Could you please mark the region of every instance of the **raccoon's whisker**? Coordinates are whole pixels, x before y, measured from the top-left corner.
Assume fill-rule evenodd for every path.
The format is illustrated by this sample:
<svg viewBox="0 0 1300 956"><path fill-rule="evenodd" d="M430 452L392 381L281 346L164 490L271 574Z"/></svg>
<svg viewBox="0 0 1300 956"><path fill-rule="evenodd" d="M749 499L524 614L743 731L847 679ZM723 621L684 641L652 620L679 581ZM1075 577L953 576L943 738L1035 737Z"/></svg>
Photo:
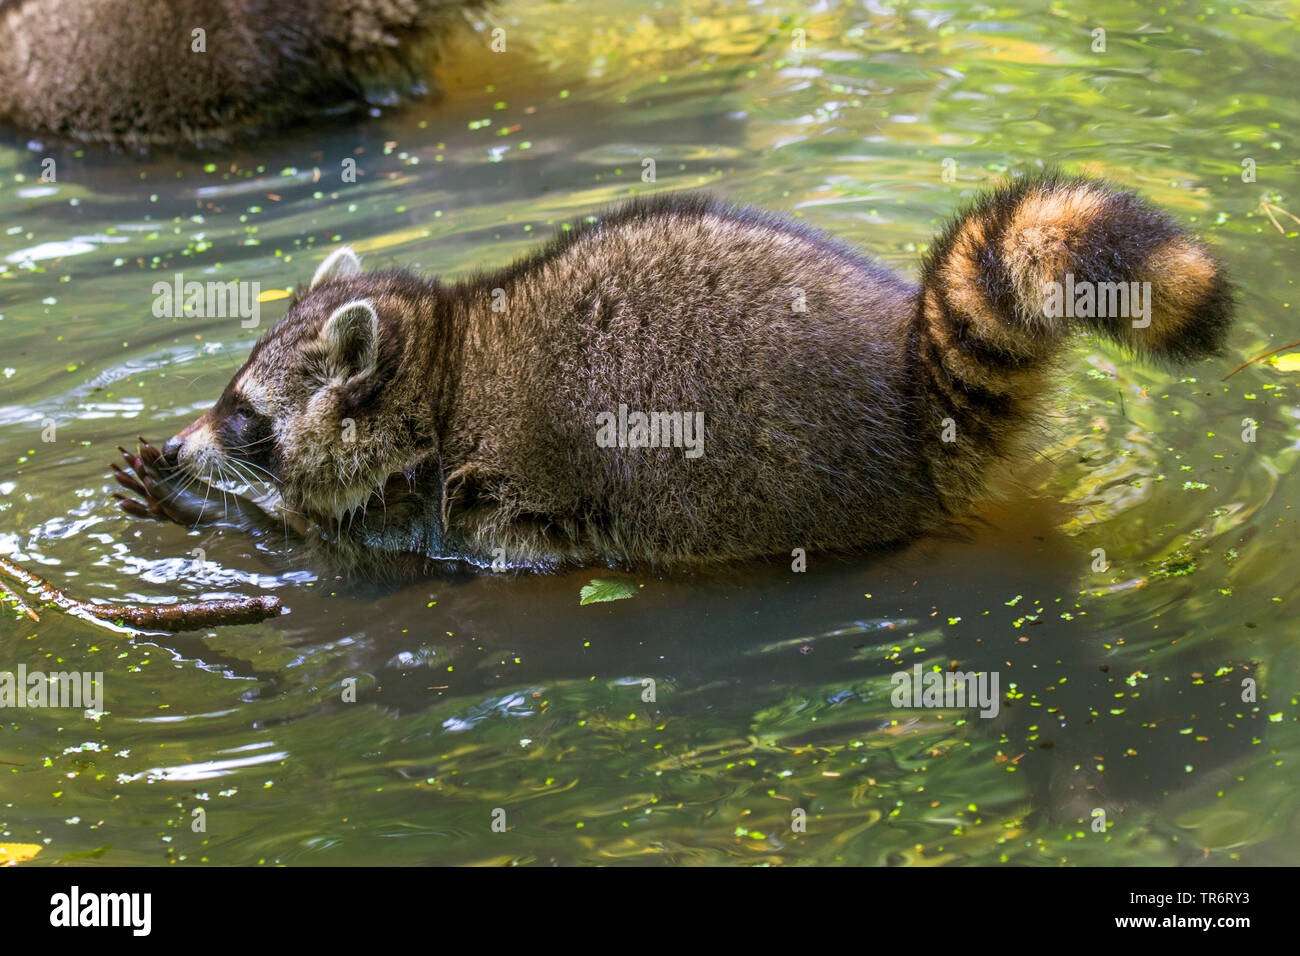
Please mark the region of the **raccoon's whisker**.
<svg viewBox="0 0 1300 956"><path fill-rule="evenodd" d="M203 515L206 510L208 499L212 486L210 478L211 474L211 466L210 463L205 466L205 478L204 482L205 488L204 500L199 510L199 514L192 528L197 528L202 519Z"/></svg>
<svg viewBox="0 0 1300 956"><path fill-rule="evenodd" d="M288 510L283 508L283 490L280 479L266 469L251 462L232 460L231 464L242 469L252 484L262 484L275 492L281 501L282 510Z"/></svg>
<svg viewBox="0 0 1300 956"><path fill-rule="evenodd" d="M281 483L278 477L268 470L259 466L248 463L244 463L246 467L254 469L254 473L265 476L264 481L269 484L279 489Z"/></svg>
<svg viewBox="0 0 1300 956"><path fill-rule="evenodd" d="M248 478L245 473L241 471L233 461L227 460L223 465L226 472L226 479L228 483L245 486L250 483ZM232 497L238 497L238 493L232 490Z"/></svg>
<svg viewBox="0 0 1300 956"><path fill-rule="evenodd" d="M187 479L184 485L179 488L172 489L169 493L158 500L161 502L165 502L177 499L180 495L185 493L201 477L196 473L185 471L184 474Z"/></svg>
<svg viewBox="0 0 1300 956"><path fill-rule="evenodd" d="M277 482L262 480L244 470L250 467L257 468L250 463L231 460L226 463L241 479L249 485L264 485L269 487L277 496L276 508L281 514L284 529L286 546L288 546L287 527L287 514L293 514L303 516L302 512L287 507Z"/></svg>
<svg viewBox="0 0 1300 956"><path fill-rule="evenodd" d="M228 482L226 470L223 464L219 460L216 464L219 484L217 486L221 493L223 513L228 515L230 510L227 500L227 493L224 484Z"/></svg>
<svg viewBox="0 0 1300 956"><path fill-rule="evenodd" d="M266 441L273 440L275 436L273 432L255 440L250 442L243 443L240 447L248 447L259 444Z"/></svg>
<svg viewBox="0 0 1300 956"><path fill-rule="evenodd" d="M223 480L225 484L237 486L242 489L247 487L249 483L247 478L235 469L232 462L227 461L223 463ZM230 496L237 504L241 495L236 491L231 490Z"/></svg>
<svg viewBox="0 0 1300 956"><path fill-rule="evenodd" d="M230 451L240 451L254 447L264 442L273 440L276 437L273 433L253 441L237 445L228 446Z"/></svg>
<svg viewBox="0 0 1300 956"><path fill-rule="evenodd" d="M267 484L267 481L249 469L258 467L249 463L231 459L227 463L231 470L235 474L244 482L249 485L254 485Z"/></svg>
<svg viewBox="0 0 1300 956"><path fill-rule="evenodd" d="M293 515L305 518L306 516L306 512L290 508L286 505L282 496L278 499L277 506L278 510L285 514L293 514Z"/></svg>
<svg viewBox="0 0 1300 956"><path fill-rule="evenodd" d="M179 488L172 489L167 495L160 499L162 501L168 501L183 493L198 479L197 475L186 472L185 476L188 480Z"/></svg>
<svg viewBox="0 0 1300 956"><path fill-rule="evenodd" d="M252 479L246 471L242 469L238 463L232 460L225 463L231 474L235 476L241 483L246 485L256 483L261 481Z"/></svg>

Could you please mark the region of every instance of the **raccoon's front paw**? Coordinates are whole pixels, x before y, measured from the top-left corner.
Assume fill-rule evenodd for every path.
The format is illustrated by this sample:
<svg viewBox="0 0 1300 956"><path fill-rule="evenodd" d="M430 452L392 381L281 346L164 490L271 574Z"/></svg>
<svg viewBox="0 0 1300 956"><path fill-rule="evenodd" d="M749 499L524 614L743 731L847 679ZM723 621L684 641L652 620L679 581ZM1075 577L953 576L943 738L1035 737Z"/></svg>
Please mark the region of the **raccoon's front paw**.
<svg viewBox="0 0 1300 956"><path fill-rule="evenodd" d="M151 518L183 524L193 524L202 517L203 505L190 500L192 496L186 493L186 484L180 483L166 473L164 467L166 463L161 452L141 437L139 450L136 454L119 447L129 471L116 463L111 464L114 477L119 484L143 498L143 502L119 493L113 494L123 510L136 517Z"/></svg>

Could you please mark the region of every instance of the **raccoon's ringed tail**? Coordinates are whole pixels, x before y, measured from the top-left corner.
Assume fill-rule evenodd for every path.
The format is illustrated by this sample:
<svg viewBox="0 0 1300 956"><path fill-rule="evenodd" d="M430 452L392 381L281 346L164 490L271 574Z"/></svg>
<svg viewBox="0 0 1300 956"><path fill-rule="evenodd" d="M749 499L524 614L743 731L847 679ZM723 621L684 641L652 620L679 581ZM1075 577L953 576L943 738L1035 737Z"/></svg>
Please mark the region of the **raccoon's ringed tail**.
<svg viewBox="0 0 1300 956"><path fill-rule="evenodd" d="M1145 357L1177 363L1218 352L1230 321L1231 297L1221 266L1201 243L1185 233L1171 218L1134 195L1096 180L1049 177L1022 180L981 199L940 236L923 270L923 312L933 338L979 363L1003 366L1030 363L1049 356L1074 326L1112 339Z"/></svg>

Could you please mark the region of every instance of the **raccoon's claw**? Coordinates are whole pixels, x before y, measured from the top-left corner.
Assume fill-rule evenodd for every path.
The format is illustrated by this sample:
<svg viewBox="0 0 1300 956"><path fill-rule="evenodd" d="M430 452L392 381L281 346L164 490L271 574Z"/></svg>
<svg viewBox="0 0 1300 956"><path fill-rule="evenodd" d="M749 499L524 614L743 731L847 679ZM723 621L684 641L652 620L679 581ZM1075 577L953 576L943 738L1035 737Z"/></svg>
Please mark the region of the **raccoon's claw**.
<svg viewBox="0 0 1300 956"><path fill-rule="evenodd" d="M148 497L148 493L144 487L118 464L113 463L109 466L112 468L114 477L122 486L135 493L143 496Z"/></svg>
<svg viewBox="0 0 1300 956"><path fill-rule="evenodd" d="M147 518L154 517L146 506L135 500L127 497L118 493L114 493L114 497L118 502L121 509L129 514L139 518Z"/></svg>
<svg viewBox="0 0 1300 956"><path fill-rule="evenodd" d="M116 463L111 464L114 479L123 487L144 499L142 502L117 493L113 494L122 510L136 517L186 523L190 517L171 504L174 494L168 492L164 478L158 472L157 465L163 458L163 454L142 438L139 453L132 453L118 445L129 471Z"/></svg>
<svg viewBox="0 0 1300 956"><path fill-rule="evenodd" d="M118 506L130 516L170 522L192 529L204 525L221 525L281 532L290 527L305 532L305 528L299 528L294 515L276 515L272 521L255 503L242 501L239 496L218 492L220 501L208 501L213 494L212 486L181 469L174 456L167 455L141 438L138 451L133 452L119 446L123 461L110 463L113 477L130 494L114 493Z"/></svg>
<svg viewBox="0 0 1300 956"><path fill-rule="evenodd" d="M150 467L156 467L157 463L164 458L163 453L150 444L145 438L139 436L139 453L138 457L142 460L144 464Z"/></svg>

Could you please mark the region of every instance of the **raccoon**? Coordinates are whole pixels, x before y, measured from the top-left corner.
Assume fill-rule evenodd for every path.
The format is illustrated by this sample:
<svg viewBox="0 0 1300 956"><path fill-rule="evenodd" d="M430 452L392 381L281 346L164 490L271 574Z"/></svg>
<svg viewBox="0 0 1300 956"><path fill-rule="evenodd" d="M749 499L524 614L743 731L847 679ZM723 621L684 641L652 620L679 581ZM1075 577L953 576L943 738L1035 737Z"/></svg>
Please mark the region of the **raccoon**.
<svg viewBox="0 0 1300 956"><path fill-rule="evenodd" d="M1229 328L1232 302L1223 269L1207 249L1142 199L1098 180L1047 175L1012 181L977 200L933 242L915 286L827 237L772 215L701 196L672 194L630 203L560 234L543 248L501 271L446 284L400 271L367 272L346 246L330 254L279 324L261 339L212 409L157 450L146 445L116 472L123 484L147 500L123 499L130 513L188 521L207 520L185 483L205 474L264 479L272 489L268 512L294 528L337 566L368 575L451 557L481 566L546 568L596 564L674 570L781 553L883 548L924 535L966 512L997 462L1015 461L1019 437L1039 413L1063 345L1077 331L1109 338L1144 358L1177 365L1217 353ZM1083 288L1132 284L1139 319L1083 307L1083 296L1055 308L1061 288Z"/></svg>
<svg viewBox="0 0 1300 956"><path fill-rule="evenodd" d="M214 145L297 122L307 113L418 91L428 82L428 66L439 40L462 10L483 7L488 0L3 0L0 4L0 121L40 134L130 148L164 144Z"/></svg>

